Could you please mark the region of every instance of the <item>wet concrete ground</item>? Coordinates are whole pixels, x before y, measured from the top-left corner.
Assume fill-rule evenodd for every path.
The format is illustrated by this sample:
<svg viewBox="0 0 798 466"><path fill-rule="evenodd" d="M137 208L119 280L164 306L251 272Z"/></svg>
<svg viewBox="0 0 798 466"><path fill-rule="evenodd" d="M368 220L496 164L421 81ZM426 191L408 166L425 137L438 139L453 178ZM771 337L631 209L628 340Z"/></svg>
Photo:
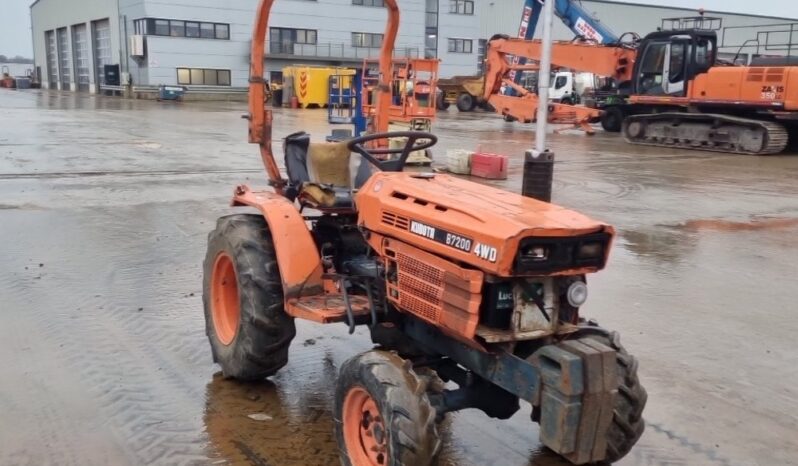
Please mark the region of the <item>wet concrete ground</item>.
<svg viewBox="0 0 798 466"><path fill-rule="evenodd" d="M262 186L263 172L255 146L247 144L241 104L164 104L55 93L0 91L0 465L112 465L171 464L337 465L330 412L335 371L345 359L369 347L368 337L348 338L344 327L300 323L287 366L273 380L255 385L244 385L218 378L204 333L201 296L201 267L207 234L226 207L233 187L243 181ZM763 158L627 146L616 135L563 134L551 136L551 146L557 153L555 201L613 223L620 233L607 270L591 278L586 314L621 332L626 347L640 359L641 379L648 390L647 429L639 444L619 465L798 465L798 353L795 349L798 253L798 155ZM441 429L445 445L440 465L557 465L563 463L541 449L527 406L509 421L495 421L470 410L450 416ZM436 124L441 158L447 148L483 149L511 155L511 180L495 184L519 191L522 154L533 145L532 127L505 123L498 116L449 112ZM303 128L320 138L328 132L321 111L281 111L275 117L275 137ZM259 422L247 416L256 413L268 416Z"/></svg>

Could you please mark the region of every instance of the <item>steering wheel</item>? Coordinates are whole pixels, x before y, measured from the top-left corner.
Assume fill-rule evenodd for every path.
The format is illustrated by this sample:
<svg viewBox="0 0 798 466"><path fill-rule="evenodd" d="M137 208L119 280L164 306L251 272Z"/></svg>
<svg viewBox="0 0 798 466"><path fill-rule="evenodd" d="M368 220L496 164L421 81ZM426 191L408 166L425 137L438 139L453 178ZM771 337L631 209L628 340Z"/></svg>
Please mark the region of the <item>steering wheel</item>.
<svg viewBox="0 0 798 466"><path fill-rule="evenodd" d="M412 131L396 132L374 133L352 139L348 141L347 148L351 151L359 154L381 171L392 172L401 172L411 152L427 149L437 143L437 137L431 133ZM391 148L389 147L367 148L363 145L372 141L402 137L407 138L406 144L402 147ZM399 154L399 158L391 158L383 160L376 156L395 155ZM415 143L420 140L425 140L419 143Z"/></svg>

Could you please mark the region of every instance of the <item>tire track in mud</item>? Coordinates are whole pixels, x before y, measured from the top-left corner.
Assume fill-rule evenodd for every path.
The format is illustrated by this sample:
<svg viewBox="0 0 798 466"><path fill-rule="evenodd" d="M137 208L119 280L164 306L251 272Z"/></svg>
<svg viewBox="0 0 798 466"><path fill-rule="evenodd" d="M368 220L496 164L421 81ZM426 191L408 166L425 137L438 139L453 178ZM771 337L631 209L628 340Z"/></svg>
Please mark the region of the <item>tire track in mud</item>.
<svg viewBox="0 0 798 466"><path fill-rule="evenodd" d="M77 283L69 277L80 277L82 268L86 267L75 254L68 254L59 261L68 265L36 281L48 290L32 290L17 286L3 286L3 295L10 294L16 302L26 302L26 292L36 296L32 309L36 322L50 343L60 351L54 355L80 375L87 390L96 400L106 417L105 423L114 433L131 464L188 464L204 462L206 441L199 413L204 403L203 385L211 368L208 352L198 353L200 337L195 330L178 335L159 325L165 319L153 319L149 313L139 312L137 308L120 305L102 297L84 283ZM142 285L140 278L147 270L140 270L127 277L118 275L113 282L104 284L105 290L126 290ZM62 440L56 451L81 456L67 440ZM126 260L124 253L107 258L107 264L122 263ZM146 301L154 309L164 309L165 303L160 299ZM205 371L193 369L201 358L205 359ZM69 290L81 290L83 296L67 296ZM85 464L77 459L70 462L59 460L59 464ZM120 240L119 235L106 235L111 242ZM171 277L166 287L171 287L178 279ZM64 429L64 436L69 437L69 429ZM47 425L48 420L35 421Z"/></svg>
<svg viewBox="0 0 798 466"><path fill-rule="evenodd" d="M12 423L19 426L11 432L6 432L7 437L0 436L0 465L44 465L57 464L66 466L86 464L75 451L72 434L80 427L76 421L63 413L58 394L53 394L47 385L48 374L37 373L25 367L7 365L0 383L1 422L8 422L4 430ZM0 294L3 298L4 313L26 308L18 297L26 293L40 292L40 272L20 261L16 272L0 275ZM51 342L37 340L41 336L29 329L30 323L11 320L6 315L2 322L15 332L24 332L25 347L12 347L12 351L24 351L27 347L35 345L47 345ZM57 461L51 457L42 457L42 449L61 452ZM4 345L11 345L24 339L21 334L3 340ZM24 355L8 354L21 364L28 362ZM31 431L31 427L35 428L35 442L30 442L25 436ZM1 395L6 390L11 392L7 398ZM7 255L3 258L6 263L12 262ZM6 251L17 255L21 250ZM22 272L30 267L31 272Z"/></svg>

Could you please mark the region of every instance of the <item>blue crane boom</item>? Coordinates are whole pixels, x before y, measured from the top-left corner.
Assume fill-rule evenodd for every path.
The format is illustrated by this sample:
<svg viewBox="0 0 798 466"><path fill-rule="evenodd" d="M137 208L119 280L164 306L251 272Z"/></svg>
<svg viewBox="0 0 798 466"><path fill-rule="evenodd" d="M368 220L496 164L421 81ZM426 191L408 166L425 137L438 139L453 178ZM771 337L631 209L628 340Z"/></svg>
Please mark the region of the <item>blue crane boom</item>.
<svg viewBox="0 0 798 466"><path fill-rule="evenodd" d="M575 0L554 0L554 12L569 29L577 35L600 44L606 44L617 43L620 39L617 34L589 13ZM524 12L528 6L531 11L530 19L523 38L532 40L542 9L542 0L525 0Z"/></svg>
<svg viewBox="0 0 798 466"><path fill-rule="evenodd" d="M555 2L554 7L555 15L575 34L599 44L610 44L619 42L620 37L613 31L591 15L575 0L551 0ZM543 7L543 0L525 0L519 30L517 37L530 41L534 36ZM521 80L521 74L514 71L509 75L513 82L519 84ZM518 65L525 64L526 59L522 57L514 57L512 63ZM503 93L513 95L513 90L508 87L503 87Z"/></svg>

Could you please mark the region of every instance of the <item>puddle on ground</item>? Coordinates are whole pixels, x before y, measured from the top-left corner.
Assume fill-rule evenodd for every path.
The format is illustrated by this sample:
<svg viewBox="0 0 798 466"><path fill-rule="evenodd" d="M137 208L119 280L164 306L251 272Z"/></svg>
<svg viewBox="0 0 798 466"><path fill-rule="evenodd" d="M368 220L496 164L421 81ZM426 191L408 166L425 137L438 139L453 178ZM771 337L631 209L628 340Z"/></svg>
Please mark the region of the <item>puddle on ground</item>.
<svg viewBox="0 0 798 466"><path fill-rule="evenodd" d="M773 230L798 227L798 218L782 218L760 217L745 221L736 221L721 219L694 219L675 226L677 228L689 231L714 231L725 232L748 231Z"/></svg>

